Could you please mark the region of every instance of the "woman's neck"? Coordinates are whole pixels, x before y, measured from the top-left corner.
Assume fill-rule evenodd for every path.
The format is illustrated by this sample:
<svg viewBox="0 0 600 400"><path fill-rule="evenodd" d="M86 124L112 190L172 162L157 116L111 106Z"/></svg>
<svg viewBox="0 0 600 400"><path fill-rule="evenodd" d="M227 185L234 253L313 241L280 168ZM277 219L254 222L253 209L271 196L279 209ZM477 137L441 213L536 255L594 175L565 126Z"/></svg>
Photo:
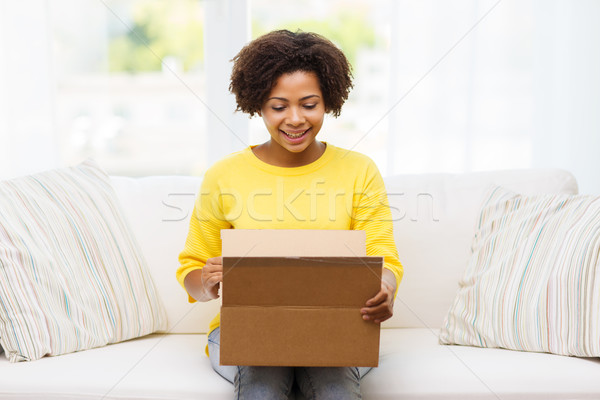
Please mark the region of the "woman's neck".
<svg viewBox="0 0 600 400"><path fill-rule="evenodd" d="M326 144L316 140L302 152L296 153L288 151L273 140L270 140L252 148L253 153L262 161L268 164L280 167L298 167L307 165L317 160L322 156L326 149Z"/></svg>

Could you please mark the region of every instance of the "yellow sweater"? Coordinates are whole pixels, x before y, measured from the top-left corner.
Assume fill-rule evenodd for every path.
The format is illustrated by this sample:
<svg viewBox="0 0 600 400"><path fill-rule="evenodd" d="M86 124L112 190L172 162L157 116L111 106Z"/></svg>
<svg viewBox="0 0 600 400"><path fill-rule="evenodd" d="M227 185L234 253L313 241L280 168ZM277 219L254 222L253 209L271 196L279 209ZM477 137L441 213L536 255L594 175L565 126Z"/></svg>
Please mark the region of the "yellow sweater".
<svg viewBox="0 0 600 400"><path fill-rule="evenodd" d="M207 259L221 255L220 229L326 229L365 230L367 255L384 256L384 267L394 272L398 286L402 278L403 268L399 261L393 237L391 215L382 178L374 162L364 155L327 144L324 154L314 162L305 166L288 168L266 164L255 156L250 147L230 155L212 166L205 174L195 205L185 246L179 257L180 265L175 275L182 286L186 275L193 270L203 268ZM219 326L219 314L210 323L209 332ZM189 302L196 301L189 295Z"/></svg>

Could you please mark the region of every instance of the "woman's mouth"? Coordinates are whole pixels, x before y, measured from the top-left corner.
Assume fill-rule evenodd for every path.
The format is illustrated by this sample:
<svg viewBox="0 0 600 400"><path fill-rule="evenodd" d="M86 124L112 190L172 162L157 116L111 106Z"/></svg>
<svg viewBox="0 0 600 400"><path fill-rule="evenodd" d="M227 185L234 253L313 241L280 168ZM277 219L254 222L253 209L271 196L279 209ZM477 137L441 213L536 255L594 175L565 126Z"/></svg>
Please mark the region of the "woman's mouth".
<svg viewBox="0 0 600 400"><path fill-rule="evenodd" d="M286 131L280 130L280 132L281 132L289 138L292 139L298 139L304 136L310 129L309 127L308 129L301 131Z"/></svg>

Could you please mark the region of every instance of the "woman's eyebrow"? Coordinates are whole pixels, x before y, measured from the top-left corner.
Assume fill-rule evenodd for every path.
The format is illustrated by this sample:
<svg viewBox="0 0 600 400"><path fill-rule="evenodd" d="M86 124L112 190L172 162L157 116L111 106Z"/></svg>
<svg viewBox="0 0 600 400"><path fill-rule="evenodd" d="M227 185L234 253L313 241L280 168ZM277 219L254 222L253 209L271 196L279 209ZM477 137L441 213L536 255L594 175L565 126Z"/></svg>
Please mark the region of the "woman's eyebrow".
<svg viewBox="0 0 600 400"><path fill-rule="evenodd" d="M267 101L272 100L278 100L288 102L289 100L285 98L281 97L270 97L272 98L268 98ZM314 97L320 98L321 97L315 94L312 94L301 98L300 101L303 101L308 99Z"/></svg>
<svg viewBox="0 0 600 400"><path fill-rule="evenodd" d="M306 100L310 98L315 97L319 98L321 97L315 94L311 94L313 95L309 95L304 97L299 100L301 101Z"/></svg>

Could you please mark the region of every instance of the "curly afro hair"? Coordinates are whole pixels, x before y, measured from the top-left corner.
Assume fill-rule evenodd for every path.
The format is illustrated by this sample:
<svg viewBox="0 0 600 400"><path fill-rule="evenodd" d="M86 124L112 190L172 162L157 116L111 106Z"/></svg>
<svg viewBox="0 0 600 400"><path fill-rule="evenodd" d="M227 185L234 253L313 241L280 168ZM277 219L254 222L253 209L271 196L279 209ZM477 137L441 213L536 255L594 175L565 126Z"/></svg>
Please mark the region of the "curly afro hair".
<svg viewBox="0 0 600 400"><path fill-rule="evenodd" d="M346 57L340 49L327 39L315 33L297 31L279 30L265 34L247 44L233 59L234 64L229 89L236 97L237 109L250 115L259 114L262 107L272 89L281 75L298 71L313 72L317 75L324 99L325 111L336 117L340 114L342 106L347 99L350 91L353 86L351 67Z"/></svg>

